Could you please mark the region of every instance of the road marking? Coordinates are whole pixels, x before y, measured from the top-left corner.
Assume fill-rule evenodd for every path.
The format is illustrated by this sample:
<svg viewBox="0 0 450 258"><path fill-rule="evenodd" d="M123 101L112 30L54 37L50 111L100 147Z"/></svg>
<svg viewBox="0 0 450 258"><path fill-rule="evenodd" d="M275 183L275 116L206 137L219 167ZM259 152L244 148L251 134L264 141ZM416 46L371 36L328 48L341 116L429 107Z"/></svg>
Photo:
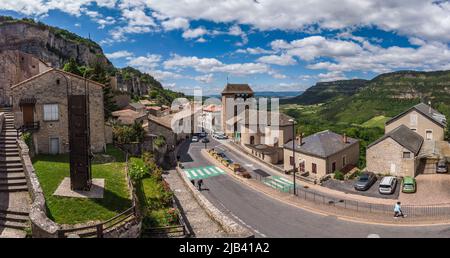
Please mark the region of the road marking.
<svg viewBox="0 0 450 258"><path fill-rule="evenodd" d="M184 171L186 175L190 180L199 179L203 179L215 176L221 175L225 173L223 170L220 170L216 167L212 166L208 166L206 167L200 167L185 169Z"/></svg>
<svg viewBox="0 0 450 258"><path fill-rule="evenodd" d="M289 192L293 187L293 183L290 181L286 179L279 176L270 176L263 179L263 183L271 187L284 192Z"/></svg>

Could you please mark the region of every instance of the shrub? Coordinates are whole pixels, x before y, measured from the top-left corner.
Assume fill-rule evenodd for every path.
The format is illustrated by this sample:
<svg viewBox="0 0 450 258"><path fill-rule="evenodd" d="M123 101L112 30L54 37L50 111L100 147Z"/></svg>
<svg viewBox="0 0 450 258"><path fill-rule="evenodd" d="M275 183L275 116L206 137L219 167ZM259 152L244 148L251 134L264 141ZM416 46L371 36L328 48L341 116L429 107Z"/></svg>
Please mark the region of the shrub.
<svg viewBox="0 0 450 258"><path fill-rule="evenodd" d="M133 131L132 127L128 126L127 126L118 125L113 127L113 138L116 143L120 144L124 144L131 143L132 141L133 135Z"/></svg>
<svg viewBox="0 0 450 258"><path fill-rule="evenodd" d="M154 147L155 145L158 149L159 148L163 147L166 143L166 142L163 136L159 136L153 141Z"/></svg>
<svg viewBox="0 0 450 258"><path fill-rule="evenodd" d="M344 174L340 171L336 171L334 174L334 179L339 180L344 180Z"/></svg>
<svg viewBox="0 0 450 258"><path fill-rule="evenodd" d="M130 178L135 182L137 182L149 175L149 171L147 166L146 166L142 160L133 158L130 161L131 164L129 172Z"/></svg>
<svg viewBox="0 0 450 258"><path fill-rule="evenodd" d="M359 170L355 171L352 175L350 175L349 179L353 179L360 176L362 172Z"/></svg>
<svg viewBox="0 0 450 258"><path fill-rule="evenodd" d="M25 142L29 149L31 150L33 146L32 135L30 132L26 132L21 135L21 139Z"/></svg>

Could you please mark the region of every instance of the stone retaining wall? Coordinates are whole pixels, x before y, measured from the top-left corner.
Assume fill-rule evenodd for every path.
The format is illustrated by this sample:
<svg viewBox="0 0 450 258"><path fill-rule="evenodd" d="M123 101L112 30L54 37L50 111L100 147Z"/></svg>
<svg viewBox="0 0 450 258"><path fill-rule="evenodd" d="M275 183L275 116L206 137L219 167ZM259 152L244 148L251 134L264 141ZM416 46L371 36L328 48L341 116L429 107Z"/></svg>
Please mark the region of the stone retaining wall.
<svg viewBox="0 0 450 258"><path fill-rule="evenodd" d="M29 215L31 223L32 235L35 238L58 238L58 230L62 229L62 226L49 219L47 215L47 209L44 194L33 166L31 160L28 147L24 141L18 138L18 141L19 154L22 162L27 182L29 192L32 202ZM104 238L136 238L140 236L141 224L141 219L136 220L132 220L123 224L104 233ZM127 180L128 178L128 172L127 174Z"/></svg>
<svg viewBox="0 0 450 258"><path fill-rule="evenodd" d="M57 238L57 234L60 227L58 224L48 218L46 211L47 211L44 194L36 174L29 155L29 151L28 147L24 141L18 138L17 143L18 141L19 154L23 165L24 171L27 181L28 188L31 198L32 202L29 215L31 223L32 235L37 238Z"/></svg>
<svg viewBox="0 0 450 258"><path fill-rule="evenodd" d="M0 112L0 134L2 131L3 125L5 117L4 118L4 113L2 112Z"/></svg>
<svg viewBox="0 0 450 258"><path fill-rule="evenodd" d="M219 224L223 229L227 233L232 237L236 237L247 238L254 237L254 234L244 227L234 221L219 210L200 193L190 181L185 174L181 168L177 167L176 169L185 184L191 192L199 204L211 218Z"/></svg>

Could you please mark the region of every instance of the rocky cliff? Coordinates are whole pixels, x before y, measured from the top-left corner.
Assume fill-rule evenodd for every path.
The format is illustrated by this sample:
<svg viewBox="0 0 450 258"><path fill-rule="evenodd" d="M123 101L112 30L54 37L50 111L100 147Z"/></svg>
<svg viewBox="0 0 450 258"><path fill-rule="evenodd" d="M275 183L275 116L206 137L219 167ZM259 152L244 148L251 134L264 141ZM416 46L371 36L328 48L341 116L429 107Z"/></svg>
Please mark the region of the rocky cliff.
<svg viewBox="0 0 450 258"><path fill-rule="evenodd" d="M62 67L70 58L74 58L79 64L88 65L97 60L111 67L112 65L104 55L100 46L91 40L80 37L68 31L48 26L42 23L37 23L31 20L26 19L20 20L16 20L6 17L0 17L0 50L19 50L26 53L32 54L49 63L54 67Z"/></svg>

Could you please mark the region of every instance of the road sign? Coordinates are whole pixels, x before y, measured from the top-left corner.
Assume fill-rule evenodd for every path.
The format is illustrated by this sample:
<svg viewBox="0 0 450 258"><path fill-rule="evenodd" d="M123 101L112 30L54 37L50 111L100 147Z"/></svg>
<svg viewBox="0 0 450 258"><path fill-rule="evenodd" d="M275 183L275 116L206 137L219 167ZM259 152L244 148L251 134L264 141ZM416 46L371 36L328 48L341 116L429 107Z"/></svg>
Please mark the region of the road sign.
<svg viewBox="0 0 450 258"><path fill-rule="evenodd" d="M271 187L284 192L289 192L292 188L293 190L293 183L289 180L283 177L279 176L270 176L263 179L263 183Z"/></svg>
<svg viewBox="0 0 450 258"><path fill-rule="evenodd" d="M203 179L211 177L220 175L226 173L221 168L214 166L208 166L206 167L200 167L185 169L184 171L189 179L192 180L199 179Z"/></svg>

